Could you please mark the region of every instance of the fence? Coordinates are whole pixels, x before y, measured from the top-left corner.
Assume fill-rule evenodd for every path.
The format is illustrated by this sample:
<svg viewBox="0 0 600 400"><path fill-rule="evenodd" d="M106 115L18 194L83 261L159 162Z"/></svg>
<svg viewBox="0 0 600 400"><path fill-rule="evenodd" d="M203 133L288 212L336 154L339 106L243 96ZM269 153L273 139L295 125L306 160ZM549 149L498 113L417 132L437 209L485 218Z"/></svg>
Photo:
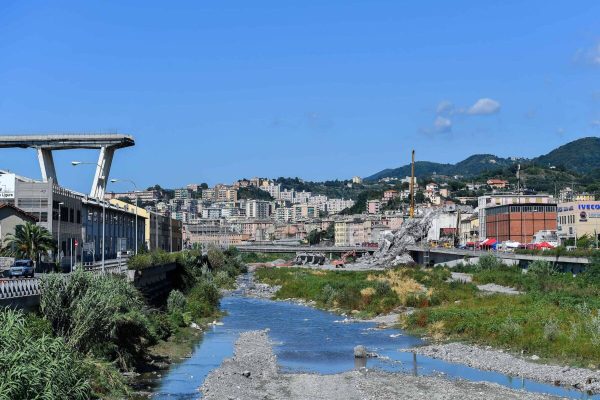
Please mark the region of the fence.
<svg viewBox="0 0 600 400"><path fill-rule="evenodd" d="M41 291L40 284L40 279L35 278L33 279L22 279L0 280L0 299L6 299L22 297L35 296L39 296Z"/></svg>

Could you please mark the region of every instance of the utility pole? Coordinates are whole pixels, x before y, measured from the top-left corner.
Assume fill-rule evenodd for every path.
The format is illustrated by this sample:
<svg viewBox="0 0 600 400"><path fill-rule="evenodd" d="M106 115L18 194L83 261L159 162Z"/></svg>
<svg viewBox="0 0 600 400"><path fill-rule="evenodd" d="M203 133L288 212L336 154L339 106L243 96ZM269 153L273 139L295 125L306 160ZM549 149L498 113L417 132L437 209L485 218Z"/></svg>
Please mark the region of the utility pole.
<svg viewBox="0 0 600 400"><path fill-rule="evenodd" d="M415 155L415 151L413 148L412 153L411 173L410 188L410 206L409 217L412 218L414 217L415 196L414 189L414 176L415 174L414 169Z"/></svg>

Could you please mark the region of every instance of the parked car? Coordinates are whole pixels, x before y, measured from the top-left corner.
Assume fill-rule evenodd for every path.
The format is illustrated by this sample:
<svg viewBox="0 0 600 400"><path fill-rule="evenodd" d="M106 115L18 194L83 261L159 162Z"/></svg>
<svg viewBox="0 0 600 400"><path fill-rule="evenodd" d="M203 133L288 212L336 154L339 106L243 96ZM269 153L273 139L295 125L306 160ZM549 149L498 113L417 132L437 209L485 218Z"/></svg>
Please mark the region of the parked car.
<svg viewBox="0 0 600 400"><path fill-rule="evenodd" d="M15 260L14 264L10 267L9 272L9 277L34 277L35 269L33 261L26 259L20 260Z"/></svg>

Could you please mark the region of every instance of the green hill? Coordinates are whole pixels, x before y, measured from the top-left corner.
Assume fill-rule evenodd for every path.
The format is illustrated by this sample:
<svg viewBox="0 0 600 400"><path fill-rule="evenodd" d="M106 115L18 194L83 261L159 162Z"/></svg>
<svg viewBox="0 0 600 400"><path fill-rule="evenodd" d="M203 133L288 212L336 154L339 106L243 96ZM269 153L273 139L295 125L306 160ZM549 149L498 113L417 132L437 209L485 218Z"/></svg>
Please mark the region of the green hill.
<svg viewBox="0 0 600 400"><path fill-rule="evenodd" d="M587 137L570 142L557 148L546 154L530 160L520 160L519 163L530 163L545 167L558 167L581 174L600 174L600 171L596 171L600 166L600 137ZM415 164L415 176L420 177L430 176L435 173L439 175L474 177L488 172L501 170L513 166L517 162L510 159L498 157L490 154L477 154L455 164L444 164L419 160ZM368 181L376 181L386 177L403 178L410 175L411 169L410 164L397 168L383 170L364 179Z"/></svg>
<svg viewBox="0 0 600 400"><path fill-rule="evenodd" d="M435 174L452 176L454 175L471 176L475 176L485 171L496 170L513 164L512 160L500 158L489 154L472 155L464 160L456 164L444 164L426 161L415 161L415 176L420 177L431 176ZM388 177L403 178L411 175L411 164L393 169L386 169L366 178L367 181L376 181L382 178Z"/></svg>
<svg viewBox="0 0 600 400"><path fill-rule="evenodd" d="M568 169L584 174L593 169L600 167L600 137L587 137L570 142L557 148L545 155L540 156L532 160L536 164L547 166L563 166Z"/></svg>

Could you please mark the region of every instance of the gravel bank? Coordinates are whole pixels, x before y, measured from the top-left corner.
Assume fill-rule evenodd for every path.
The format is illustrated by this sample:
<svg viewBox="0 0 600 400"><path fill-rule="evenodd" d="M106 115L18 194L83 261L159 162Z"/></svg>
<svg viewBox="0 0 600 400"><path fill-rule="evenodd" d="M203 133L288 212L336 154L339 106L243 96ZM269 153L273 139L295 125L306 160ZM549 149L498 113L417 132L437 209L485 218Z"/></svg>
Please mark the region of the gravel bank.
<svg viewBox="0 0 600 400"><path fill-rule="evenodd" d="M498 293L512 295L516 295L524 293L513 288L499 285L492 283L488 283L490 284L478 285L477 284L477 288L481 291L487 293ZM472 276L471 274L455 272L451 272L451 276L448 281L453 281L467 283L472 283Z"/></svg>
<svg viewBox="0 0 600 400"><path fill-rule="evenodd" d="M224 295L234 292L239 292L243 295L249 297L268 299L271 299L282 286L271 286L267 284L260 283L255 281L254 269L250 269L250 272L246 274L238 276L236 280L236 289L231 291L223 291Z"/></svg>
<svg viewBox="0 0 600 400"><path fill-rule="evenodd" d="M533 394L509 389L493 384L444 379L440 377L419 377L403 374L395 374L363 369L334 375L300 374L282 374L278 372L277 360L274 354L266 331L252 331L241 334L236 344L233 358L225 360L219 368L211 372L200 389L206 400L241 399L247 400L264 399L288 399L292 400L309 399L337 400L390 399L521 399L529 400L554 398L549 396Z"/></svg>
<svg viewBox="0 0 600 400"><path fill-rule="evenodd" d="M449 343L438 345L431 345L406 350L423 355L444 360L468 365L475 368L499 372L510 375L567 387L571 387L594 393L600 393L600 371L582 368L572 368L565 366L560 366L535 363L498 350L480 348L476 346L457 343Z"/></svg>

